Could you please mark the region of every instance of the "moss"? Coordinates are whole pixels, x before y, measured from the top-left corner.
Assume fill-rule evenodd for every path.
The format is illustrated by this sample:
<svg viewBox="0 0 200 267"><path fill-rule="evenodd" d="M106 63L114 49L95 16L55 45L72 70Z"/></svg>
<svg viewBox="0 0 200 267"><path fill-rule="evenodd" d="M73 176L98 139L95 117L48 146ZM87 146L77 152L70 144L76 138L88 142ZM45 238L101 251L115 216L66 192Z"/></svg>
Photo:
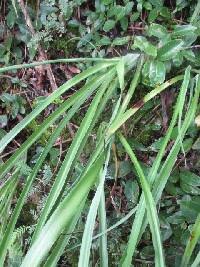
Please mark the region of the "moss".
<svg viewBox="0 0 200 267"><path fill-rule="evenodd" d="M136 138L138 142L143 144L144 145L149 145L150 141L152 137L152 131L146 131L141 134L140 135L141 129L140 131L139 129L138 134L136 134L136 137L138 138Z"/></svg>
<svg viewBox="0 0 200 267"><path fill-rule="evenodd" d="M71 55L74 50L75 48L76 50L76 41L70 41L71 38L70 38L66 36L64 36L56 38L50 43L51 51L53 51L53 55L57 56L59 52L63 51L65 56L67 56Z"/></svg>
<svg viewBox="0 0 200 267"><path fill-rule="evenodd" d="M50 132L48 128L42 135L38 141L38 143L40 143L42 145L46 145L47 140L48 140L52 133L51 134L51 130ZM31 133L37 130L39 126L36 120L32 120L27 127L28 131L32 132Z"/></svg>

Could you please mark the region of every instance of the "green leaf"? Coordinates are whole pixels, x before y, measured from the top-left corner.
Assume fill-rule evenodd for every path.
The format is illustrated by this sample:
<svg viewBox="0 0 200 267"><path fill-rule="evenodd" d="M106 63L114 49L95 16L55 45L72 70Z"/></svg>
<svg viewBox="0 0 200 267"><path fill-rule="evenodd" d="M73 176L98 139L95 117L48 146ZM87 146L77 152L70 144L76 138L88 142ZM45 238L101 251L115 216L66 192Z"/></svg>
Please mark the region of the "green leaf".
<svg viewBox="0 0 200 267"><path fill-rule="evenodd" d="M190 20L191 23L193 23L196 19L200 12L200 1L198 1L194 11Z"/></svg>
<svg viewBox="0 0 200 267"><path fill-rule="evenodd" d="M170 19L171 17L171 10L170 12L169 8L165 7L162 7L160 10L160 15L167 19Z"/></svg>
<svg viewBox="0 0 200 267"><path fill-rule="evenodd" d="M199 251L192 265L190 266L193 267L199 267L200 261L200 251Z"/></svg>
<svg viewBox="0 0 200 267"><path fill-rule="evenodd" d="M195 150L200 150L200 137L194 142L196 143L194 143L192 148Z"/></svg>
<svg viewBox="0 0 200 267"><path fill-rule="evenodd" d="M149 35L150 36L154 36L160 39L165 39L168 34L166 27L163 26L159 24L154 23L150 25L147 31L147 32Z"/></svg>
<svg viewBox="0 0 200 267"><path fill-rule="evenodd" d="M104 170L101 172L100 177L100 181L97 190L93 199L88 213L84 231L82 239L82 242L80 252L78 267L85 267L89 266L90 251L92 243L92 236L94 229L95 224L95 220L102 193L103 193L105 179L107 171L108 164L110 156L110 147L109 145L109 150L107 154Z"/></svg>
<svg viewBox="0 0 200 267"><path fill-rule="evenodd" d="M157 56L157 51L156 47L152 45L152 44L148 42L146 38L142 36L136 36L134 40L134 45L130 48L134 49L137 48L141 50L142 51L144 51L147 55L155 57Z"/></svg>
<svg viewBox="0 0 200 267"><path fill-rule="evenodd" d="M115 46L119 46L127 44L130 40L131 39L130 36L125 36L127 37L118 37L113 40L112 45Z"/></svg>
<svg viewBox="0 0 200 267"><path fill-rule="evenodd" d="M177 67L179 67L183 62L183 56L181 52L178 52L173 58L172 60L174 65Z"/></svg>
<svg viewBox="0 0 200 267"><path fill-rule="evenodd" d="M181 267L187 267L189 263L190 259L190 258L195 247L200 237L200 214L199 214L194 225L192 229L192 232L189 239L183 256L181 264Z"/></svg>
<svg viewBox="0 0 200 267"><path fill-rule="evenodd" d="M133 203L137 203L138 198L139 194L139 187L137 181L128 180L125 184L124 193L128 201L131 201Z"/></svg>
<svg viewBox="0 0 200 267"><path fill-rule="evenodd" d="M172 36L176 38L178 37L182 37L188 35L194 34L194 31L198 28L190 24L187 25L175 25L173 28Z"/></svg>
<svg viewBox="0 0 200 267"><path fill-rule="evenodd" d="M2 94L0 98L4 103L8 103L11 102L11 104L14 100L14 96L10 94L6 93L2 93Z"/></svg>
<svg viewBox="0 0 200 267"><path fill-rule="evenodd" d="M111 7L108 11L107 15L108 17L112 17L115 16L116 21L117 21L124 17L125 15L125 8L123 6L119 5L115 5Z"/></svg>
<svg viewBox="0 0 200 267"><path fill-rule="evenodd" d="M192 50L183 50L181 53L183 57L187 59L189 61L193 63L197 63L197 60L195 54Z"/></svg>
<svg viewBox="0 0 200 267"><path fill-rule="evenodd" d="M158 49L158 59L162 61L164 61L172 59L176 54L182 47L184 43L182 40L176 39L178 40L173 40L166 43L165 45Z"/></svg>
<svg viewBox="0 0 200 267"><path fill-rule="evenodd" d="M163 5L163 0L149 0L150 3L156 7L162 7Z"/></svg>
<svg viewBox="0 0 200 267"><path fill-rule="evenodd" d="M149 13L148 20L149 23L154 22L158 16L158 11L156 9L152 9Z"/></svg>
<svg viewBox="0 0 200 267"><path fill-rule="evenodd" d="M100 40L98 41L98 45L107 45L111 44L111 41L109 37L107 36L102 36Z"/></svg>
<svg viewBox="0 0 200 267"><path fill-rule="evenodd" d="M166 72L166 68L164 63L160 61L156 61L150 60L144 64L142 72L143 76L143 80L145 84L149 84L151 86L155 86L163 83L165 79Z"/></svg>
<svg viewBox="0 0 200 267"><path fill-rule="evenodd" d="M140 14L139 12L135 12L131 15L130 20L132 22L138 21L136 20L139 18Z"/></svg>
<svg viewBox="0 0 200 267"><path fill-rule="evenodd" d="M200 195L200 190L199 188L183 182L181 180L180 185L181 189L185 192L192 195Z"/></svg>
<svg viewBox="0 0 200 267"><path fill-rule="evenodd" d="M186 201L187 200L181 200L179 203L182 211L186 213L186 211L189 212L190 218L190 219L192 218L191 214L195 214L197 216L200 212L200 201L199 196L196 200L194 197L194 200L190 200Z"/></svg>
<svg viewBox="0 0 200 267"><path fill-rule="evenodd" d="M155 203L149 185L135 154L128 143L121 133L119 136L120 141L124 147L126 152L128 153L135 167L139 177L143 193L144 193L147 212L148 220L149 222L152 235L153 243L155 251L155 265L160 267L165 266L161 239L160 232L160 228L158 216Z"/></svg>
<svg viewBox="0 0 200 267"><path fill-rule="evenodd" d="M103 28L104 31L107 32L108 32L115 27L115 23L117 23L113 20L107 20L104 25Z"/></svg>
<svg viewBox="0 0 200 267"><path fill-rule="evenodd" d="M122 90L124 89L124 82L125 68L125 64L123 56L122 58L116 66L118 77L121 91Z"/></svg>
<svg viewBox="0 0 200 267"><path fill-rule="evenodd" d="M15 24L17 18L16 17L16 12L15 14L14 10L11 9L8 13L6 17L6 22L9 29L12 29Z"/></svg>
<svg viewBox="0 0 200 267"><path fill-rule="evenodd" d="M152 6L151 3L147 2L146 1L143 5L143 7L147 10L152 10Z"/></svg>
<svg viewBox="0 0 200 267"><path fill-rule="evenodd" d="M124 31L126 31L128 27L128 18L126 17L122 17L124 18L120 19L120 23L121 27L123 30Z"/></svg>
<svg viewBox="0 0 200 267"><path fill-rule="evenodd" d="M180 173L180 178L183 183L186 183L192 186L200 186L200 176L197 175L191 172L186 170L182 170Z"/></svg>
<svg viewBox="0 0 200 267"><path fill-rule="evenodd" d="M134 5L134 1L128 1L124 8L125 10L125 14L128 15L129 15L129 12L130 14Z"/></svg>
<svg viewBox="0 0 200 267"><path fill-rule="evenodd" d="M102 0L102 4L107 5L108 5L114 2L112 1L114 0Z"/></svg>

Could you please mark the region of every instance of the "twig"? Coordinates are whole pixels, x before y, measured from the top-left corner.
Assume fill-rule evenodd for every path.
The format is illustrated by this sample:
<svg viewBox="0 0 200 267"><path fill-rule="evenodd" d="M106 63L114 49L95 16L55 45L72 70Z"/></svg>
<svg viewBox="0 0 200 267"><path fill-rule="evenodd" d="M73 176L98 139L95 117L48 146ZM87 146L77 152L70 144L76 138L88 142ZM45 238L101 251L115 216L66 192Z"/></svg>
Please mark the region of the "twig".
<svg viewBox="0 0 200 267"><path fill-rule="evenodd" d="M93 62L108 63L112 63L114 64L118 62L119 60L120 59L116 57L111 59L109 58L71 58L63 58L54 60L36 61L38 62L27 63L16 65L9 66L3 67L0 68L0 73L3 73L7 71L11 71L19 69L30 68L34 67L39 66L50 64L62 63L87 62Z"/></svg>
<svg viewBox="0 0 200 267"><path fill-rule="evenodd" d="M181 48L179 49L182 50L191 49L195 49L200 48L200 45L192 45L194 46L189 46Z"/></svg>
<svg viewBox="0 0 200 267"><path fill-rule="evenodd" d="M24 16L26 24L30 31L33 38L36 34L36 33L32 24L32 22L30 18L29 14L26 7L24 3L24 0L18 0L18 2ZM48 79L49 79L52 90L56 90L57 88L56 82L50 65L47 65L46 67ZM46 54L44 50L41 46L42 45L38 44L38 49L39 55L42 60L47 60L47 58Z"/></svg>

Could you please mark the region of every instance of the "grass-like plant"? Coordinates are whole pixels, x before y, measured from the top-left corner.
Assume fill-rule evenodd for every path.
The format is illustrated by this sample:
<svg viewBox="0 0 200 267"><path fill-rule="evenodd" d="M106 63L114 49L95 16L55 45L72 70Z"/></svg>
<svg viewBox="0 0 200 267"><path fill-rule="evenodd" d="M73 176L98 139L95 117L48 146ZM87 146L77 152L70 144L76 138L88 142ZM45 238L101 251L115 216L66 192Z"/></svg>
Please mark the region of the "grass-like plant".
<svg viewBox="0 0 200 267"><path fill-rule="evenodd" d="M189 127L194 118L197 107L200 91L200 80L197 74L194 94L191 90L191 102L186 102L186 94L189 88L191 67L186 68L184 75L179 75L157 86L131 107L129 105L139 82L144 61L144 56L139 54L131 54L126 56L112 59L69 59L43 62L44 64L60 62L96 61L98 63L93 65L64 84L50 95L0 140L0 151L2 152L6 147L29 123L43 112L46 107L68 90L74 86L81 84L81 88L73 94L65 101L47 118L38 127L6 162L0 166L0 176L3 182L0 188L0 218L1 222L0 229L0 266L4 265L12 236L22 209L32 185L50 150L65 127L89 97L93 97L88 109L67 151L61 166L58 170L54 181L38 220L28 250L25 255L21 266L25 267L44 266L55 266L66 248L80 216L85 207L85 203L91 188L97 188L90 206L82 238L78 267L89 267L90 253L93 238L99 238L100 244L100 249L99 253L100 265L104 267L109 266L109 257L107 249L107 232L127 220L136 211L131 232L128 243L120 262L120 266L126 267L131 266L136 248L148 223L152 234L152 239L155 252L155 265L159 267L165 266L165 260L160 233L160 225L156 205L160 199L164 188L176 161L178 154L182 149L182 142ZM125 137L120 132L120 127L131 117L137 115L137 111L153 98L174 84L182 80L176 103L174 107L170 125L148 176L145 176L138 160ZM139 176L142 192L137 208L109 230L107 229L104 190L104 184L110 157L111 147L116 138L119 139L130 158ZM36 161L34 167L25 182L12 214L9 213L13 196L16 192L21 172L21 159L38 140L47 129L56 122L57 126ZM74 167L86 145L91 132L100 124L96 147L83 171L65 195L63 195L64 189ZM182 266L186 266L190 262L190 258L199 236L199 216L193 229L194 239L188 242L183 258ZM109 122L105 125L101 125L101 116L108 102L119 88L121 91L118 100L113 102L112 113ZM164 157L173 129L178 124L178 135L167 157ZM38 65L42 63L28 64L1 68L0 72ZM92 237L97 213L99 218L99 224L100 234L96 237ZM192 266L198 266L200 257L198 254ZM188 105L187 111L183 118L183 108ZM134 77L129 81L130 76Z"/></svg>

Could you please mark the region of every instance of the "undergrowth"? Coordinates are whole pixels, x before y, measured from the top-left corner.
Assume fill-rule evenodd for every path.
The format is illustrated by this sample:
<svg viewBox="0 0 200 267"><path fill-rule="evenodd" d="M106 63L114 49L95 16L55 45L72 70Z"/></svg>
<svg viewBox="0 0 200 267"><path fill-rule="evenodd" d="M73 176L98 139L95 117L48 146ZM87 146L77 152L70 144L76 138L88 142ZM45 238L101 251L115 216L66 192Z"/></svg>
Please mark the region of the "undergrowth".
<svg viewBox="0 0 200 267"><path fill-rule="evenodd" d="M2 87L0 124L2 129L0 143L1 160L0 177L0 266L77 266L81 267L94 266L183 266L200 266L199 241L200 231L199 202L200 198L199 145L199 102L200 86L199 67L200 63L198 50L200 1L178 1L174 5L160 1L137 1L137 5L131 1L105 1L92 3L88 1L42 1L36 6L30 1L26 7L29 11L36 31L30 37L29 26L25 27L26 20L20 2L12 1L7 9L7 24L9 35L5 39L0 51L4 65L0 68L1 78L10 80L14 91L9 92L6 84ZM73 28L66 37L75 41L79 57L74 57L39 61L23 64L23 52L19 52L22 43L26 43L30 61L39 53L55 44L57 34L60 38L69 30L68 26ZM68 80L55 90L49 88L53 85L49 80L44 87L49 91L30 101L30 93L23 98L15 93L20 86L20 93L29 88L28 80L23 81L16 75L23 69L29 77L35 93L37 86L32 78L34 67L40 80L40 85L43 89L41 72L55 69L58 77L61 69L65 74ZM12 33L13 28L22 33L25 29L27 39L20 38L20 42L13 41L16 37ZM128 30L131 26L135 34L130 36ZM60 70L54 68L58 63ZM87 57L88 51L93 56ZM25 99L29 100L29 108Z"/></svg>

